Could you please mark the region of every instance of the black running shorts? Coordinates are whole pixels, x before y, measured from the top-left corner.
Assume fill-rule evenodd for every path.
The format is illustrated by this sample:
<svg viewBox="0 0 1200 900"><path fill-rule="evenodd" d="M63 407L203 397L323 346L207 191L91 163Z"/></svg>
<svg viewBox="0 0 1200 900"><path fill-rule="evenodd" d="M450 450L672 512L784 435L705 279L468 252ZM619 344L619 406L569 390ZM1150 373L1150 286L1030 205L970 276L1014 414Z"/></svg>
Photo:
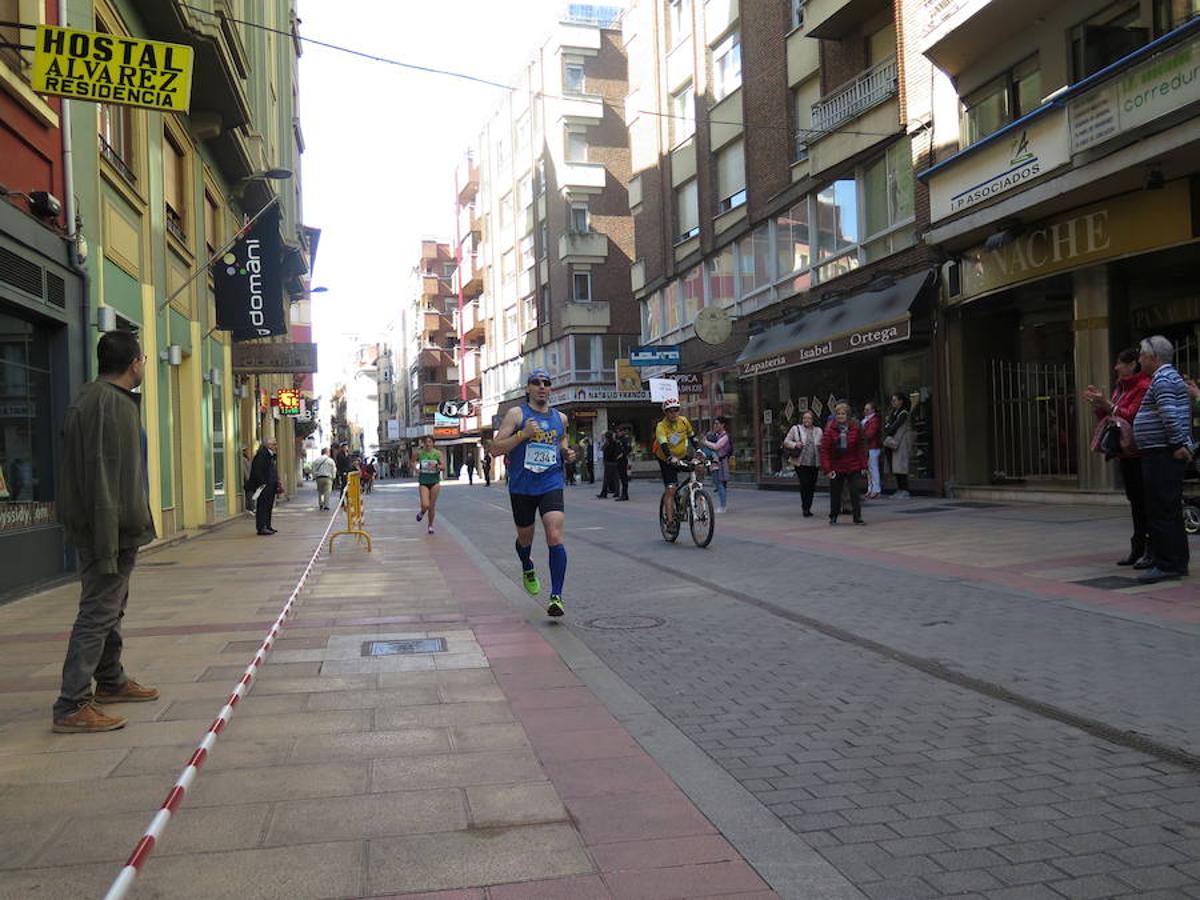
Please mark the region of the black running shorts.
<svg viewBox="0 0 1200 900"><path fill-rule="evenodd" d="M514 521L517 527L527 527L533 525L537 517L554 511L561 512L565 510L563 489L559 489L538 495L518 494L514 493L510 494L510 500Z"/></svg>
<svg viewBox="0 0 1200 900"><path fill-rule="evenodd" d="M659 459L658 461L664 486L669 487L677 486L679 477L682 471L680 467L672 463Z"/></svg>

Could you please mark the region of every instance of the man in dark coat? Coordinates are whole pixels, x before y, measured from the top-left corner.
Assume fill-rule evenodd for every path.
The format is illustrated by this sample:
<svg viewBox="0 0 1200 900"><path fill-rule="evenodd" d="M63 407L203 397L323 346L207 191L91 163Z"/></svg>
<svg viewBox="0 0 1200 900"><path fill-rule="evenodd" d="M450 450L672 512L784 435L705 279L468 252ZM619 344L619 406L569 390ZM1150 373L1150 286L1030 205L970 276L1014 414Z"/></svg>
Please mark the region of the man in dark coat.
<svg viewBox="0 0 1200 900"><path fill-rule="evenodd" d="M52 730L61 733L89 733L115 730L126 725L126 718L108 714L94 704L154 701L160 695L155 688L141 685L127 676L121 662L122 638L120 629L138 549L156 537L150 506L146 435L141 426L141 395L135 392L144 379L145 359L135 334L123 330L102 334L97 347L98 379L83 386L66 413L62 432L63 448L58 484L57 514L67 539L76 549L82 591L78 613L70 638L63 670L61 694L54 706Z"/></svg>
<svg viewBox="0 0 1200 900"><path fill-rule="evenodd" d="M255 509L257 535L272 535L277 532L271 525L273 509L280 484L278 476L277 449L277 441L273 437L261 445L251 464L250 487L252 493L258 493Z"/></svg>
<svg viewBox="0 0 1200 900"><path fill-rule="evenodd" d="M620 488L619 495L614 498L619 501L628 501L629 477L629 467L632 445L625 426L621 426L614 435L618 448L616 454L616 475Z"/></svg>

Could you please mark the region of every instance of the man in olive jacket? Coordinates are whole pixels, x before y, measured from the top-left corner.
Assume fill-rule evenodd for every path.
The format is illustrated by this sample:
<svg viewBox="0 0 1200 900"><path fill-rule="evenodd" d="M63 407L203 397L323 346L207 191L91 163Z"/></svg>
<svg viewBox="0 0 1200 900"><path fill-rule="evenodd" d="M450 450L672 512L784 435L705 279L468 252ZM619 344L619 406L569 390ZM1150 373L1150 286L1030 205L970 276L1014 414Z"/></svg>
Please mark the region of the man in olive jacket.
<svg viewBox="0 0 1200 900"><path fill-rule="evenodd" d="M134 392L142 383L146 361L135 334L119 331L103 334L97 348L99 378L83 386L65 416L56 511L68 541L76 547L82 589L78 615L71 633L63 673L61 694L53 708L53 731L62 733L111 731L126 725L126 718L104 712L96 703L149 702L159 697L156 688L142 686L127 676L121 664L122 638L120 629L138 549L156 537L149 502L145 435L141 423L141 395Z"/></svg>

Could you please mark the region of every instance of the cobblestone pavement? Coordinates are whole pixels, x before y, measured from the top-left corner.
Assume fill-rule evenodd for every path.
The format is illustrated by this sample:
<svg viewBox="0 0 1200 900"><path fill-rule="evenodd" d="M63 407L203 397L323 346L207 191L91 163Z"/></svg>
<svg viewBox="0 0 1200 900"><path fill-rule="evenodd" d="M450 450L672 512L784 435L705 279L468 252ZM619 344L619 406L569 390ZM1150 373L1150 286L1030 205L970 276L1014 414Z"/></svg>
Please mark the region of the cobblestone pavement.
<svg viewBox="0 0 1200 900"><path fill-rule="evenodd" d="M1116 514L1073 511L1075 536L1062 534L1063 507L964 511L950 526L894 509L872 516L873 528L837 530L788 515L789 497L738 491L710 549L662 543L653 516L658 487L637 483L634 502L617 507L591 499L586 487L568 491L568 624L588 646L820 854L871 897L1200 897L1200 772L1167 753L1143 752L1062 722L1073 715L1115 732L1140 732L1160 747L1200 755L1194 588L1125 598L1070 583L1078 577L1112 574L1109 546L1118 546L1123 524ZM444 491L444 515L512 579L517 573L503 488ZM1000 549L972 569L969 546L985 551L993 534ZM1020 696L1015 704L979 688L980 681ZM544 548L534 557L544 571Z"/></svg>

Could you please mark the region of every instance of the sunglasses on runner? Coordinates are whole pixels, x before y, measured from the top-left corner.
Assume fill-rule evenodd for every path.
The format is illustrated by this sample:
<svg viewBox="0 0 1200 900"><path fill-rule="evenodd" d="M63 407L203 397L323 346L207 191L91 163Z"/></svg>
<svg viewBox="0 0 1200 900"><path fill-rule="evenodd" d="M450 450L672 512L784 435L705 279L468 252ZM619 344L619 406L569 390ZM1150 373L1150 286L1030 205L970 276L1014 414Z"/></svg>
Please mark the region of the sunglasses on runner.
<svg viewBox="0 0 1200 900"><path fill-rule="evenodd" d="M530 380L529 384L532 384L536 386L551 387L551 381L543 379Z"/></svg>

